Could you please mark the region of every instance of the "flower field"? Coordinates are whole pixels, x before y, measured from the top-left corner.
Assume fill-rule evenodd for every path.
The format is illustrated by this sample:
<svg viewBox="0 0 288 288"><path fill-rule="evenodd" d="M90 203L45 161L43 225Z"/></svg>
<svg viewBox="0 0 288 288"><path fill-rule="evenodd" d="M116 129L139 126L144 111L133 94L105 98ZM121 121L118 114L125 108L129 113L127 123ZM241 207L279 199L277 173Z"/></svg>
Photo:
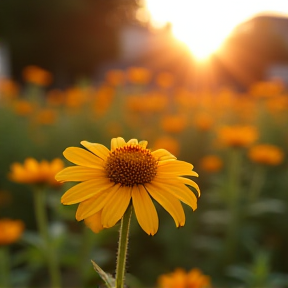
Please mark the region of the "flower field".
<svg viewBox="0 0 288 288"><path fill-rule="evenodd" d="M113 174L117 158L110 158L108 174L103 176L122 187L113 199L121 204L124 197L115 197L132 186L144 182L153 189L155 175L163 177L163 187L170 181L181 178L183 187L191 192L197 209L183 196L176 199L182 202L185 214L184 218L164 205L151 194L143 194L143 203L153 202L157 212L153 210L142 211L140 198L132 198L136 216L132 213L129 239L126 282L128 287L182 288L243 287L288 288L288 157L288 92L279 81L254 83L244 94L225 86L221 89L196 91L189 87L179 86L173 75L165 71L157 73L142 67L131 67L125 70L109 70L100 82L83 81L65 89L49 88L54 78L49 72L33 65L23 70L23 83L17 83L10 79L3 79L0 83L0 258L0 287L30 288L61 287L89 288L103 286L102 278L93 270L92 260L108 273L114 275L120 221L131 198L124 199L127 203L122 214L106 213L106 226L97 227L85 209L75 218L78 203L90 197L60 199L74 184L65 180L79 182L93 179L91 165L73 181L62 171L73 163L81 166L77 157L63 153L67 147L81 148L90 150L88 143L100 143L109 149L112 137L120 141L115 149L127 144L116 138L133 139L130 149L153 159L140 165L140 177L136 172L124 180ZM175 175L169 170L160 170L161 158L154 162L153 150L164 149L171 152L165 156L181 161L182 168L176 168ZM180 174L188 167L183 161L193 164L185 175ZM159 227L155 225L155 212L159 218ZM94 197L93 189L87 190ZM108 180L101 186L110 184ZM149 171L142 175L142 170Z"/></svg>

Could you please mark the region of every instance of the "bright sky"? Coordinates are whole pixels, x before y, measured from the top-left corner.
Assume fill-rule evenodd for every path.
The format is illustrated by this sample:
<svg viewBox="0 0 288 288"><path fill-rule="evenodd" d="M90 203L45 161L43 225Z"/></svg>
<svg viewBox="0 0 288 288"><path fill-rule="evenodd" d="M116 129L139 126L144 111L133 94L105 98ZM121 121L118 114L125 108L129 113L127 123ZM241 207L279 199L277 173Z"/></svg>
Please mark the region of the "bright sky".
<svg viewBox="0 0 288 288"><path fill-rule="evenodd" d="M194 56L200 59L204 59L220 47L224 40L235 27L240 23L248 19L256 14L267 12L274 14L280 14L288 17L288 0L243 0L241 1L225 0L144 0L145 5L151 20L151 24L155 27L162 27L167 23L171 23L172 28L172 32L177 39L187 44Z"/></svg>

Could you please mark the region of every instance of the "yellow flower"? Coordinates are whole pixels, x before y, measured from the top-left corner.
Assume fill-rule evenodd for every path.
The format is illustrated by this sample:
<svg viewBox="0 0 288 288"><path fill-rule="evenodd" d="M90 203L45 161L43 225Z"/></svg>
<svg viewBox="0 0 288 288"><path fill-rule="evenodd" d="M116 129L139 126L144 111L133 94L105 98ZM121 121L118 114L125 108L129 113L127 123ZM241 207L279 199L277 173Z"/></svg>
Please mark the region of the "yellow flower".
<svg viewBox="0 0 288 288"><path fill-rule="evenodd" d="M80 142L87 150L76 147L69 147L63 153L66 159L73 163L79 165L66 168L56 175L56 179L61 182L72 181L83 182L71 188L62 196L61 202L66 205L80 203L75 217L79 221L85 219L86 224L96 233L103 228L109 228L115 225L123 216L131 201L133 205L137 220L144 231L150 235L154 235L158 229L158 215L151 198L155 199L173 218L177 227L185 225L185 214L180 201L192 207L194 211L197 207L197 198L194 194L186 185L192 186L200 193L198 185L194 181L181 176L199 176L196 172L192 171L193 166L187 162L179 161L171 154L167 150L161 149L152 152L147 149L147 141L140 142L136 139L131 139L126 143L123 138L119 137L111 139L111 150L100 144L84 141Z"/></svg>
<svg viewBox="0 0 288 288"><path fill-rule="evenodd" d="M254 162L261 164L270 165L278 165L283 161L284 155L283 151L278 147L273 145L265 144L261 144L251 147L248 153L249 158Z"/></svg>
<svg viewBox="0 0 288 288"><path fill-rule="evenodd" d="M45 160L38 162L33 158L27 158L22 165L16 162L11 165L11 171L8 176L10 180L18 183L33 184L45 184L53 186L59 186L59 182L56 181L55 178L56 173L63 169L64 165L63 161L57 158L51 161L51 163Z"/></svg>
<svg viewBox="0 0 288 288"><path fill-rule="evenodd" d="M1 220L0 221L0 245L7 245L16 242L21 236L23 232L24 228L24 223L20 220L3 219Z"/></svg>
<svg viewBox="0 0 288 288"><path fill-rule="evenodd" d="M236 125L234 126L228 126L222 127L219 131L218 137L221 143L228 146L233 147L246 147L252 144L258 137L258 133L255 127L251 126L246 126Z"/></svg>
<svg viewBox="0 0 288 288"><path fill-rule="evenodd" d="M212 287L210 277L203 274L200 270L196 268L192 269L188 272L187 272L182 269L178 268L174 272L167 274L161 275L158 279L158 286L161 288L208 288Z"/></svg>
<svg viewBox="0 0 288 288"><path fill-rule="evenodd" d="M204 157L200 160L200 166L204 171L209 172L217 172L222 169L223 164L222 159L215 155L208 155Z"/></svg>

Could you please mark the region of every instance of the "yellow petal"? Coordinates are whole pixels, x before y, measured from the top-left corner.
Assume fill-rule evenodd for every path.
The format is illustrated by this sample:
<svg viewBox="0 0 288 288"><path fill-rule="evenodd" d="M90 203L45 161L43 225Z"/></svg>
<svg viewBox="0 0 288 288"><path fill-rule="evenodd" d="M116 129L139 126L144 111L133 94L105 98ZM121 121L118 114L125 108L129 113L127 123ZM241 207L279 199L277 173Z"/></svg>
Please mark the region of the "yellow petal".
<svg viewBox="0 0 288 288"><path fill-rule="evenodd" d="M100 179L95 179L86 181L76 185L71 188L62 196L61 201L63 204L68 205L74 204L88 199L107 189L110 189L114 184L114 183L105 178L98 178Z"/></svg>
<svg viewBox="0 0 288 288"><path fill-rule="evenodd" d="M138 185L133 187L132 193L132 197L133 205L138 222L142 229L149 235L154 235L158 230L158 226L159 224L157 212L155 207L149 195L143 185Z"/></svg>
<svg viewBox="0 0 288 288"><path fill-rule="evenodd" d="M153 180L153 186L159 190L163 191L167 194L169 193L184 203L190 206L193 210L197 210L197 199L195 195L188 187L181 183L175 181L174 183L168 182L164 179L160 179L155 177Z"/></svg>
<svg viewBox="0 0 288 288"><path fill-rule="evenodd" d="M103 161L98 157L84 149L76 147L68 147L63 153L66 159L75 164L88 167L95 168L102 168L103 166Z"/></svg>
<svg viewBox="0 0 288 288"><path fill-rule="evenodd" d="M121 137L116 137L118 138L112 138L111 143L111 151L113 151L117 148L125 146L126 144L125 140Z"/></svg>
<svg viewBox="0 0 288 288"><path fill-rule="evenodd" d="M109 228L115 225L123 216L130 202L131 198L131 187L130 187L123 186L118 189L110 199L103 209L101 218L102 224L104 228Z"/></svg>
<svg viewBox="0 0 288 288"><path fill-rule="evenodd" d="M136 139L131 139L126 143L132 145L133 144L138 145L138 140Z"/></svg>
<svg viewBox="0 0 288 288"><path fill-rule="evenodd" d="M143 140L139 142L138 145L145 149L146 149L146 148L148 144L148 142L144 140Z"/></svg>
<svg viewBox="0 0 288 288"><path fill-rule="evenodd" d="M105 191L100 193L94 197L88 199L84 201L79 204L76 213L76 220L79 221L80 221L94 214L103 209L103 208L107 202L107 197L109 200L108 194L111 192L109 188L109 192Z"/></svg>
<svg viewBox="0 0 288 288"><path fill-rule="evenodd" d="M169 167L173 169L183 167L181 168L185 168L191 170L192 170L194 166L191 164L187 162L178 160L176 161L172 160L174 159L168 159L170 160L166 160L159 162L158 166Z"/></svg>
<svg viewBox="0 0 288 288"><path fill-rule="evenodd" d="M160 149L153 151L151 154L155 157L157 161L169 160L178 159L175 156L166 150L164 149Z"/></svg>
<svg viewBox="0 0 288 288"><path fill-rule="evenodd" d="M33 158L27 158L26 160L25 158L24 164L24 168L28 170L28 171L35 172L39 171L39 163Z"/></svg>
<svg viewBox="0 0 288 288"><path fill-rule="evenodd" d="M103 228L102 224L101 223L101 215L102 211L98 211L97 213L93 214L94 215L87 217L89 218L84 219L85 225L89 227L94 233L96 233L100 232Z"/></svg>
<svg viewBox="0 0 288 288"><path fill-rule="evenodd" d="M100 169L86 167L80 166L72 166L64 169L57 174L56 173L55 179L60 182L75 181L80 181L78 182L90 180L101 177L104 178L106 174L104 168Z"/></svg>
<svg viewBox="0 0 288 288"><path fill-rule="evenodd" d="M148 183L145 186L150 195L170 214L173 218L177 227L182 226L184 226L185 222L185 216L183 208L179 200L175 197L169 193L167 193L162 189L159 190L159 188L152 184Z"/></svg>
<svg viewBox="0 0 288 288"><path fill-rule="evenodd" d="M110 152L108 148L101 144L88 142L89 141L81 141L81 145L82 145L87 149L91 151L93 153L102 159L102 160L106 160Z"/></svg>
<svg viewBox="0 0 288 288"><path fill-rule="evenodd" d="M178 177L177 179L183 183L190 186L195 188L198 193L198 196L199 198L201 194L200 189L197 183L190 179L183 177Z"/></svg>
<svg viewBox="0 0 288 288"><path fill-rule="evenodd" d="M196 182L195 182L190 179L183 177L172 177L174 176L167 177L167 175L161 175L160 173L156 175L154 179L155 180L158 182L160 182L165 184L169 183L173 184L178 185L181 183L188 185L189 185L195 188L198 193L198 197L200 197L200 189Z"/></svg>
<svg viewBox="0 0 288 288"><path fill-rule="evenodd" d="M166 160L164 161L160 161L158 164L157 171L157 175L162 176L166 176L168 179L168 176L193 176L197 177L199 175L194 171L192 171L193 167L193 165L189 163L183 161L173 160Z"/></svg>

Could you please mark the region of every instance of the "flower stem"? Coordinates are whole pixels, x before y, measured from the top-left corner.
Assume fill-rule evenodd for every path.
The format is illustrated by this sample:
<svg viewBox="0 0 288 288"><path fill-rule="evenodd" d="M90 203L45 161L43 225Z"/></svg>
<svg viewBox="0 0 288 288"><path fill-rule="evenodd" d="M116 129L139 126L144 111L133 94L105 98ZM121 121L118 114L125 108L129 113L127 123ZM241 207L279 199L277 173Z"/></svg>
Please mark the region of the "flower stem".
<svg viewBox="0 0 288 288"><path fill-rule="evenodd" d="M254 170L253 177L252 175L252 180L249 193L249 199L252 203L256 201L257 200L263 186L265 178L265 172L264 167L263 167L259 165Z"/></svg>
<svg viewBox="0 0 288 288"><path fill-rule="evenodd" d="M240 172L241 166L241 161L242 155L241 150L235 149L230 151L230 164L228 184L229 186L228 205L228 209L230 217L227 229L226 241L225 246L225 253L226 261L229 265L235 258L235 254L237 253L237 246L239 238L240 216L240 196L241 180L240 182L241 170Z"/></svg>
<svg viewBox="0 0 288 288"><path fill-rule="evenodd" d="M54 249L53 244L50 239L48 227L48 222L45 204L45 192L44 188L34 189L34 205L38 230L42 239L43 243L43 251L46 258L47 263L49 272L51 279L51 287L56 288L61 288L61 278L59 268Z"/></svg>
<svg viewBox="0 0 288 288"><path fill-rule="evenodd" d="M0 287L7 288L11 287L10 284L10 268L9 253L8 246L0 246Z"/></svg>
<svg viewBox="0 0 288 288"><path fill-rule="evenodd" d="M128 240L130 223L132 212L132 206L133 205L129 206L124 215L121 221L121 225L119 235L118 254L117 258L116 275L116 288L123 288L124 286L125 271L127 252L128 244Z"/></svg>

